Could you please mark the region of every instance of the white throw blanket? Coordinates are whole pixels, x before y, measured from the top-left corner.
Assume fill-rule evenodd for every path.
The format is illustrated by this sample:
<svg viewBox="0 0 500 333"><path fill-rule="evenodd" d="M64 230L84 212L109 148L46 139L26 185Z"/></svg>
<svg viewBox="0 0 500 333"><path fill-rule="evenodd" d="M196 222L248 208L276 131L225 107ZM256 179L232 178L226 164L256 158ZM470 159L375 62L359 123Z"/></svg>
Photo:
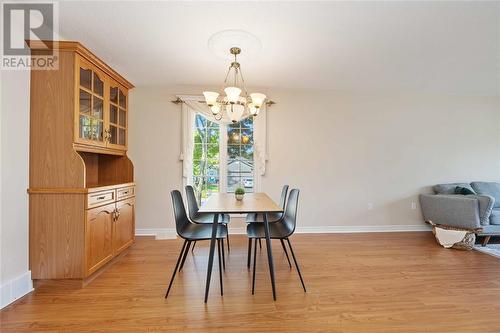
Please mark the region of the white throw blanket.
<svg viewBox="0 0 500 333"><path fill-rule="evenodd" d="M435 235L437 239L442 246L446 248L451 248L454 244L463 240L467 232L467 231L448 230L437 227L435 229Z"/></svg>

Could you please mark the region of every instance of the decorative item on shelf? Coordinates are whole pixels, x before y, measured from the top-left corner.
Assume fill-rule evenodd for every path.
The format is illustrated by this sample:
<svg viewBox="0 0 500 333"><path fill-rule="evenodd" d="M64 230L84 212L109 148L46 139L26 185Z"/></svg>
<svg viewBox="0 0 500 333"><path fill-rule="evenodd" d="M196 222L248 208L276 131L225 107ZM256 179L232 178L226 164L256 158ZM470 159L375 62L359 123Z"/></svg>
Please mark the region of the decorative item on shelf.
<svg viewBox="0 0 500 333"><path fill-rule="evenodd" d="M243 77L240 64L237 60L237 55L241 53L240 47L232 47L229 52L234 56L234 60L231 64L225 78L223 91L226 96L222 97L220 92L204 91L203 93L206 103L209 107L213 115L216 120L221 120L223 116L221 112L226 112L233 123L239 122L245 114L253 116L257 116L266 99L266 95L261 93L254 93L248 94ZM233 80L232 85L228 85L228 80L231 76L231 72L233 72Z"/></svg>
<svg viewBox="0 0 500 333"><path fill-rule="evenodd" d="M236 188L235 192L235 196L236 200L241 201L243 200L245 192L244 188L240 187Z"/></svg>

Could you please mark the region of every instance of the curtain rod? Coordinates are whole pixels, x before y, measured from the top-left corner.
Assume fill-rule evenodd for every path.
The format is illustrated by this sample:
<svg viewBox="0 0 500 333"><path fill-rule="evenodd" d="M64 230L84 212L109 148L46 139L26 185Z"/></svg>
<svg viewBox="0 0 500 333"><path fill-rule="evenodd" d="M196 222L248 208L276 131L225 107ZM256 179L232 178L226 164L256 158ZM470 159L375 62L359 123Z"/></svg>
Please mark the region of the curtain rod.
<svg viewBox="0 0 500 333"><path fill-rule="evenodd" d="M173 103L177 105L178 104L186 103L179 97L175 98L177 99L170 101ZM273 105L277 103L271 100L270 100L265 102L266 106L268 106L268 107ZM204 103L206 102L200 101L198 102L200 103Z"/></svg>

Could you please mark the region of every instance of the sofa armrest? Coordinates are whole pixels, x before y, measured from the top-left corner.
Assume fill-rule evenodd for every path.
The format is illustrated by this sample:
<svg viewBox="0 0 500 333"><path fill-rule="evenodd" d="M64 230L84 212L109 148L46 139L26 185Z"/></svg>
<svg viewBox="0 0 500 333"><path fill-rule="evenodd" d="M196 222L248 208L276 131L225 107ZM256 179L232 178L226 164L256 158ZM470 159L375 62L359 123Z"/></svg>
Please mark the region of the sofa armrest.
<svg viewBox="0 0 500 333"><path fill-rule="evenodd" d="M458 195L432 195L422 194L420 197L420 203L425 221L432 221L433 223L469 229L475 229L480 227L479 201L475 196L473 197Z"/></svg>
<svg viewBox="0 0 500 333"><path fill-rule="evenodd" d="M491 196L487 195L468 195L465 197L470 198L475 198L478 200L479 206L479 210L480 224L483 226L489 225L490 223L489 219L495 202L495 198Z"/></svg>

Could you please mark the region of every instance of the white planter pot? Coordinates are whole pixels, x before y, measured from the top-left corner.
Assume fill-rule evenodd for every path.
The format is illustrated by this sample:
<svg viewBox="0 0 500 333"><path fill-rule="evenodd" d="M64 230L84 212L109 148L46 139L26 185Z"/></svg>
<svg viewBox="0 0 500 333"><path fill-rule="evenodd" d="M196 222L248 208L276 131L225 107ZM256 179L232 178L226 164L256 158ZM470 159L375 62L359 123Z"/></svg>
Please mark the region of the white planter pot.
<svg viewBox="0 0 500 333"><path fill-rule="evenodd" d="M236 200L241 201L243 200L244 196L244 194L235 194L235 196Z"/></svg>

